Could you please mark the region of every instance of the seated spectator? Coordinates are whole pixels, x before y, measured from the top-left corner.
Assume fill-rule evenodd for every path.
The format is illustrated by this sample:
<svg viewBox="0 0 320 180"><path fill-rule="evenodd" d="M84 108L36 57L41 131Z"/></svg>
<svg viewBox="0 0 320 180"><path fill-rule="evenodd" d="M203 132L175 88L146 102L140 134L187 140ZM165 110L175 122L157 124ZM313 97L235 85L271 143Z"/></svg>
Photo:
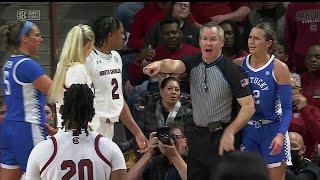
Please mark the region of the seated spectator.
<svg viewBox="0 0 320 180"><path fill-rule="evenodd" d="M168 124L173 121L181 121L186 123L187 119L192 117L190 109L187 108L187 105L182 104L180 101L180 87L179 83L176 78L172 77L167 77L161 82L160 87L160 92L161 98L155 103L142 109L135 112L134 115L137 123L145 135L149 134L154 131L158 128Z"/></svg>
<svg viewBox="0 0 320 180"><path fill-rule="evenodd" d="M243 152L235 151L233 152L227 153L222 159L217 168L217 171L215 180L269 180L269 176L268 171L266 164L266 163L261 155L257 153L249 152Z"/></svg>
<svg viewBox="0 0 320 180"><path fill-rule="evenodd" d="M51 136L57 133L57 129L55 129L55 120L53 112L53 108L51 104L48 104L44 106L45 110L46 120L46 127L49 135L51 135Z"/></svg>
<svg viewBox="0 0 320 180"><path fill-rule="evenodd" d="M191 13L198 25L202 25L211 21L216 23L218 24L224 21L230 20L233 21L239 21L237 22L244 20L246 17L250 12L250 10L249 3L243 2L194 2L192 3L191 4Z"/></svg>
<svg viewBox="0 0 320 180"><path fill-rule="evenodd" d="M256 2L261 4L260 5L260 6L253 9L252 10L246 18L245 22L244 23L243 35L244 39L248 39L251 29L259 23L264 22L269 22L275 25L277 36L277 40L283 40L284 38L285 17L286 9L282 3L280 2ZM248 49L248 45L245 41L243 45L245 49Z"/></svg>
<svg viewBox="0 0 320 180"><path fill-rule="evenodd" d="M161 20L160 25L161 30L160 34L163 44L155 49L155 56L151 59L150 59L148 63L159 60L167 58L177 59L181 59L182 56L192 55L200 53L200 49L194 47L190 45L182 43L182 34L180 26L180 22L176 19L169 18ZM146 55L142 52L135 58L134 62L129 65L129 70L130 80L131 84L135 85L140 84L145 81L149 79L149 76L144 74L142 70L145 64L144 60ZM159 84L154 79L150 79L148 86L148 91L159 92L159 87L158 89ZM183 90L188 92L188 86Z"/></svg>
<svg viewBox="0 0 320 180"><path fill-rule="evenodd" d="M320 23L319 19L320 3L308 2L291 2L288 6L286 11L285 28L285 32L284 34L286 42L288 46L288 63L290 71L300 73L306 71L306 67L304 61L306 58L307 53L310 46L320 42Z"/></svg>
<svg viewBox="0 0 320 180"><path fill-rule="evenodd" d="M280 40L277 40L279 41L275 43L274 48L274 52L270 54L274 54L276 58L283 62L287 64L288 58L288 50L287 45L284 41Z"/></svg>
<svg viewBox="0 0 320 180"><path fill-rule="evenodd" d="M303 94L307 99L309 104L317 107L320 108L320 44L315 44L310 47L307 53L305 63L308 70L308 72L304 72L301 76L302 86L303 90Z"/></svg>
<svg viewBox="0 0 320 180"><path fill-rule="evenodd" d="M63 105L61 108L61 112L63 121L61 125L65 126L66 131L57 133L49 139L41 142L34 147L29 157L26 174L26 180L34 180L42 179L46 180L67 179L91 179L120 180L124 180L126 176L126 167L124 158L118 146L109 138L102 137L102 135L89 130L88 123L91 122L95 113L94 104L94 95L93 93L87 84L73 84L64 92Z"/></svg>
<svg viewBox="0 0 320 180"><path fill-rule="evenodd" d="M305 143L306 149L304 156L309 159L314 160L317 152L315 150L316 145L317 145L315 136L317 136L317 131L313 127L312 129L308 128L307 127L307 123L311 124L320 123L320 114L313 110L315 107L307 104L307 100L302 94L301 95L302 91L300 80L300 76L294 73L295 74L291 74L292 97L293 110L292 119L288 131L295 132L299 133L302 136Z"/></svg>
<svg viewBox="0 0 320 180"><path fill-rule="evenodd" d="M304 158L304 154L306 150L303 139L301 135L295 132L289 132L290 143L291 149L291 153L292 161L293 165L289 166L288 167L286 171L286 180L319 180L320 178L320 168L316 165L312 163L309 159Z"/></svg>
<svg viewBox="0 0 320 180"><path fill-rule="evenodd" d="M128 48L140 49L143 48L144 42L145 37L152 27L163 18L165 17L168 12L169 7L170 3L168 2L149 2L145 3L143 8L136 14L134 21L131 26L130 37L129 35L128 45L127 43Z"/></svg>
<svg viewBox="0 0 320 180"><path fill-rule="evenodd" d="M180 22L180 26L182 33L182 42L196 47L199 47L199 29L195 24L193 19L190 13L190 3L188 2L172 2L170 6L167 17L165 18L175 18L179 20ZM156 23L147 35L144 42L145 46L146 47L150 45L155 48L159 46L161 43L160 30L161 32L160 23L160 22Z"/></svg>
<svg viewBox="0 0 320 180"><path fill-rule="evenodd" d="M243 50L242 45L242 40L241 35L235 23L230 21L225 21L221 23L220 24L224 31L224 36L225 40L224 45L222 49L224 58L230 60L248 55L249 53Z"/></svg>
<svg viewBox="0 0 320 180"><path fill-rule="evenodd" d="M186 158L187 150L187 140L185 137L183 124L177 122L169 124L171 138L169 143L171 143L170 145L164 144L161 140L157 138L157 132L151 132L149 140L150 147L136 163L132 166L127 175L128 180L136 180L140 179L149 180L161 180L165 179L172 180L180 179L187 180L187 165L184 159ZM160 150L161 153L155 153ZM159 150L156 149L159 148Z"/></svg>

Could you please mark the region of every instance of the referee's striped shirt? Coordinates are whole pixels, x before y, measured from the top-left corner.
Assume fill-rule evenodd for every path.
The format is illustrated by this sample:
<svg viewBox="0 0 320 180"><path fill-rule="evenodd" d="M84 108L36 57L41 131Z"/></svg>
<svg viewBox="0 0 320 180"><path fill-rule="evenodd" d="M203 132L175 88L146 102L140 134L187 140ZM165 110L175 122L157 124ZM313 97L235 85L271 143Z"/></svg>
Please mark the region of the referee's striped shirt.
<svg viewBox="0 0 320 180"><path fill-rule="evenodd" d="M225 59L221 55L215 62L208 64L203 61L200 53L200 55L188 57L182 59L186 67L186 71L190 79L190 91L193 110L193 118L196 126L207 127L207 123L219 121L227 123L231 121L235 113L236 98L239 98L251 95L251 91L249 86L249 82L246 75L242 70L242 69L230 61Z"/></svg>

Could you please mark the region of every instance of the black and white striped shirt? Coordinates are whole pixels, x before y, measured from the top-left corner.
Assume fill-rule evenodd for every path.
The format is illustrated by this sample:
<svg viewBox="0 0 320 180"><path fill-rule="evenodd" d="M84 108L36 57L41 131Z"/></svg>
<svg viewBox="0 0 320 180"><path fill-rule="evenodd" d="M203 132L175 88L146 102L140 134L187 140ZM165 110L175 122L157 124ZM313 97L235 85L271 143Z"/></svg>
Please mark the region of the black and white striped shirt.
<svg viewBox="0 0 320 180"><path fill-rule="evenodd" d="M207 127L207 123L220 121L227 123L231 121L235 112L236 99L250 95L251 95L251 90L247 83L243 83L243 80L247 78L246 74L236 65L230 61L225 59L221 55L217 60L212 63L208 64L203 61L200 53L200 55L193 56L182 59L186 67L186 71L190 79L190 89L193 111L193 118L196 126Z"/></svg>

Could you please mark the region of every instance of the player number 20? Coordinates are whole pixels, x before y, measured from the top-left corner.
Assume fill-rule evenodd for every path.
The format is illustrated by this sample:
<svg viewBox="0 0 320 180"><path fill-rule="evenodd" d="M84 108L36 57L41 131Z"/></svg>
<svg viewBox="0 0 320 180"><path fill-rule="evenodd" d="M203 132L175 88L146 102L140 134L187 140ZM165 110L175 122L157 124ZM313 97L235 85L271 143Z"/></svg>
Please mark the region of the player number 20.
<svg viewBox="0 0 320 180"><path fill-rule="evenodd" d="M74 161L70 160L65 160L61 165L61 170L64 170L69 169L67 173L62 177L62 180L68 180L72 178L75 174L78 174L78 179L81 180L87 179L88 180L93 180L93 165L90 159L81 159L78 164L77 166ZM87 170L87 178L83 177L85 176L85 167Z"/></svg>

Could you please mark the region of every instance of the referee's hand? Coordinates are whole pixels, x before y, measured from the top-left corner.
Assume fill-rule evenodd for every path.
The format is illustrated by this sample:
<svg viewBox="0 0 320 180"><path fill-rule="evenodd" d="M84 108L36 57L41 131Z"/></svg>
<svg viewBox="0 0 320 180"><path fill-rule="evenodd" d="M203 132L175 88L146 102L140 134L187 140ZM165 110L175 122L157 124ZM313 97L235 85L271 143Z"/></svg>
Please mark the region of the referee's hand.
<svg viewBox="0 0 320 180"><path fill-rule="evenodd" d="M225 129L223 134L220 140L219 149L219 155L223 157L224 151L230 151L234 150L234 137L233 133L229 132L228 129Z"/></svg>
<svg viewBox="0 0 320 180"><path fill-rule="evenodd" d="M161 65L161 61L156 61L154 62L149 64L145 67L143 69L143 73L148 75L152 77L156 75L160 72Z"/></svg>

